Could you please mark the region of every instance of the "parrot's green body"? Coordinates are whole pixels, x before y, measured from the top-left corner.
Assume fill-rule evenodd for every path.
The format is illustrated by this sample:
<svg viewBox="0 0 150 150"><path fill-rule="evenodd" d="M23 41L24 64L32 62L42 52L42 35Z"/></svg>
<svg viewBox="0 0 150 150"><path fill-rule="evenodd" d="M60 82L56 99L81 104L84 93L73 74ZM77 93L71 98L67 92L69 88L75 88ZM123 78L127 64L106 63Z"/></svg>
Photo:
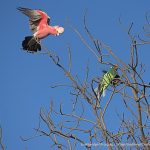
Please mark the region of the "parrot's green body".
<svg viewBox="0 0 150 150"><path fill-rule="evenodd" d="M109 71L105 73L100 81L99 85L96 89L95 87L95 91L97 95L98 99L99 99L101 95L105 96L105 91L110 84L112 84L112 81L116 78L114 77L118 76L117 70L118 66L115 66L115 65L111 67Z"/></svg>

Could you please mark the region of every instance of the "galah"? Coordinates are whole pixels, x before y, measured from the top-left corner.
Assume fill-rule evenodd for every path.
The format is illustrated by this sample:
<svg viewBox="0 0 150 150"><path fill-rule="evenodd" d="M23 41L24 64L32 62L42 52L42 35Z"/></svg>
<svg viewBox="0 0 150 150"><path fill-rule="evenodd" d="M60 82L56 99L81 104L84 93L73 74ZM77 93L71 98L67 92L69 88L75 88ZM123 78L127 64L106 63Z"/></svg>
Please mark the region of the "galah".
<svg viewBox="0 0 150 150"><path fill-rule="evenodd" d="M96 94L98 99L99 99L101 95L104 96L105 96L105 91L110 84L114 85L112 86L117 86L119 81L120 81L120 76L119 76L117 71L118 67L118 65L114 64L116 65L111 66L109 70L105 73L100 81L99 86L96 88L94 90Z"/></svg>
<svg viewBox="0 0 150 150"><path fill-rule="evenodd" d="M64 28L57 25L58 26L51 26L49 25L50 21L50 17L44 12L40 10L33 10L28 8L18 7L17 9L27 16L29 17L29 24L30 28L33 33L33 36L26 36L22 43L23 50L25 50L31 52L36 52L41 50L40 40L48 36L49 35L53 35L57 36L63 33L64 32Z"/></svg>

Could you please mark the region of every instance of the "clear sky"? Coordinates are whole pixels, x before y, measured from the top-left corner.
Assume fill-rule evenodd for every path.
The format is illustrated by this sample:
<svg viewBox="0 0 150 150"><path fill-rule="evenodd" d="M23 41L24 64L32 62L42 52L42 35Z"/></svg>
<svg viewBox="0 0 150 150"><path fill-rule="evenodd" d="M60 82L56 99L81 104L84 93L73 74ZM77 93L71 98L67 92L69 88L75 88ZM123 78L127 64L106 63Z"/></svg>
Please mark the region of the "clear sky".
<svg viewBox="0 0 150 150"><path fill-rule="evenodd" d="M19 6L44 10L51 18L51 25L62 25L65 29L65 33L58 37L49 37L43 40L43 44L48 48L56 52L61 57L63 65L64 63L66 67L68 60L67 47L70 46L72 50L74 73L79 75L82 79L84 75L84 70L88 61L91 69L91 76L101 74L102 69L108 69L103 66L99 66L91 52L86 48L72 29L68 26L68 21L80 31L87 40L83 25L83 16L86 9L87 11L87 24L96 39L100 39L109 45L120 58L121 58L127 63L129 51L129 40L127 35L123 28L118 24L119 16L126 27L132 22L134 22L134 32L138 34L142 33L142 26L146 23L145 18L145 14L147 11L150 15L150 0L112 0L73 0L41 0L34 1L32 0L1 0L0 3L0 49L0 124L3 129L4 143L7 147L7 150L22 150L26 148L30 150L36 149L38 150L49 149L49 140L45 138L38 138L25 143L20 140L20 136L28 137L34 134L33 128L38 127L39 115L39 111L41 107L48 109L51 99L56 107L57 107L61 101L65 103L66 110L68 109L66 100L69 101L68 92L64 89L51 89L50 86L56 83L66 83L67 81L65 76L49 59L49 58L43 55L30 54L21 50L21 43L24 37L31 34L31 33L28 27L28 18L15 9ZM148 46L139 50L141 51L141 58L146 65L146 69L145 80L149 80L150 73L149 52Z"/></svg>

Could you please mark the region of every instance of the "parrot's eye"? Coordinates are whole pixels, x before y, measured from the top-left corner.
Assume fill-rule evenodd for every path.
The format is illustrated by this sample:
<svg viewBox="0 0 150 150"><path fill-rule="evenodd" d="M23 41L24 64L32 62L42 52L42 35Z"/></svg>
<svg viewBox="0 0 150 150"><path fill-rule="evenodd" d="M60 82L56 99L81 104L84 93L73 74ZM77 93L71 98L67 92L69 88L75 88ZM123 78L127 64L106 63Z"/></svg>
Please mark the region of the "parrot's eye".
<svg viewBox="0 0 150 150"><path fill-rule="evenodd" d="M57 32L56 36L59 36L59 31L57 29Z"/></svg>

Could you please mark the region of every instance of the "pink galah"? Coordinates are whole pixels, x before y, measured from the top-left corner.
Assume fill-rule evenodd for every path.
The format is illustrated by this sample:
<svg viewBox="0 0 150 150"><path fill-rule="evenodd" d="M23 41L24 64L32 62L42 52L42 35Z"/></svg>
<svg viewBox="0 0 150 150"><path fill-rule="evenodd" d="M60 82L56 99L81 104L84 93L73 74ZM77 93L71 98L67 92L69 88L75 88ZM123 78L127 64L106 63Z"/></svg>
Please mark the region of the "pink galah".
<svg viewBox="0 0 150 150"><path fill-rule="evenodd" d="M36 52L41 50L40 39L42 39L48 36L49 35L53 35L57 36L64 32L64 28L57 25L58 26L51 26L49 25L50 21L50 17L44 12L40 10L34 10L27 8L18 7L17 9L27 16L29 17L29 22L30 28L33 33L33 36L28 36L23 40L22 45L23 49L28 51L31 52Z"/></svg>

